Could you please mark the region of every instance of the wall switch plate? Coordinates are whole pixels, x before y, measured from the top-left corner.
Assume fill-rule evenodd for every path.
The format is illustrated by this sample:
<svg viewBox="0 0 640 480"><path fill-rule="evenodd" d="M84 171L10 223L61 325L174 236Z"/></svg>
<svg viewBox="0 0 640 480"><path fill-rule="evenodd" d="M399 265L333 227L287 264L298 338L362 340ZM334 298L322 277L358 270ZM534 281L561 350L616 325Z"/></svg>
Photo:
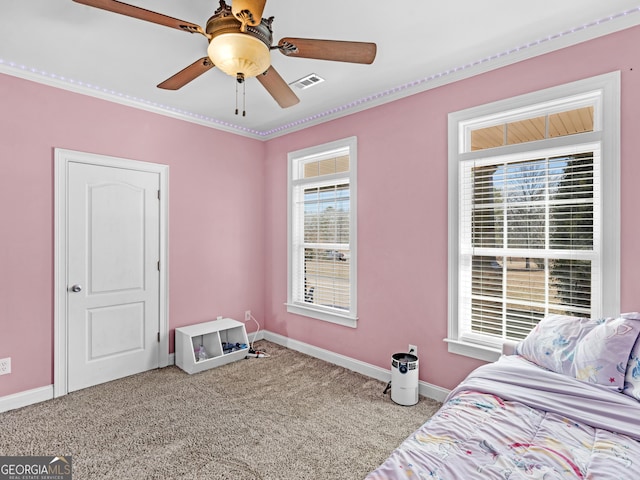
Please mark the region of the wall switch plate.
<svg viewBox="0 0 640 480"><path fill-rule="evenodd" d="M251 312L252 311L248 310L246 311L245 312L245 321L247 321L251 320Z"/></svg>
<svg viewBox="0 0 640 480"><path fill-rule="evenodd" d="M0 375L3 375L11 373L11 359L9 356L8 358L0 359Z"/></svg>
<svg viewBox="0 0 640 480"><path fill-rule="evenodd" d="M418 353L418 350L416 345L413 345L409 344L409 347L408 352L411 353L417 357Z"/></svg>

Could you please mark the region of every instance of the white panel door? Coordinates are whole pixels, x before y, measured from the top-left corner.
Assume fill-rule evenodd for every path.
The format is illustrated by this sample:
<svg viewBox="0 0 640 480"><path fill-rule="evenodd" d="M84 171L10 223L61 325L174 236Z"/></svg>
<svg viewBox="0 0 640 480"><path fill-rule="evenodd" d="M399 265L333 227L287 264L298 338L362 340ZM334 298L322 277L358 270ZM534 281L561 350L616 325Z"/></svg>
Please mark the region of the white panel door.
<svg viewBox="0 0 640 480"><path fill-rule="evenodd" d="M72 391L159 367L159 286L160 204L158 198L160 179L157 173L81 163L70 162L68 170L68 232L67 271L68 319L68 390Z"/></svg>

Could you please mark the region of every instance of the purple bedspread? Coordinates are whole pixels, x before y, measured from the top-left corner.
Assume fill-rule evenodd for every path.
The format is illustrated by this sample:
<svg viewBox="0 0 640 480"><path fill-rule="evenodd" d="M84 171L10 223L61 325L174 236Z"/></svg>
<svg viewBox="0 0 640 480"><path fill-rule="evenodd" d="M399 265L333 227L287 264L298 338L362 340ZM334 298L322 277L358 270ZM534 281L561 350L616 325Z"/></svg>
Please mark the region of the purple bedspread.
<svg viewBox="0 0 640 480"><path fill-rule="evenodd" d="M619 479L640 480L640 403L631 397L543 369L517 356L503 356L498 362L478 368L450 393L439 411L400 445L379 468L369 474L367 480L414 479L468 480L479 479L591 479L596 480Z"/></svg>

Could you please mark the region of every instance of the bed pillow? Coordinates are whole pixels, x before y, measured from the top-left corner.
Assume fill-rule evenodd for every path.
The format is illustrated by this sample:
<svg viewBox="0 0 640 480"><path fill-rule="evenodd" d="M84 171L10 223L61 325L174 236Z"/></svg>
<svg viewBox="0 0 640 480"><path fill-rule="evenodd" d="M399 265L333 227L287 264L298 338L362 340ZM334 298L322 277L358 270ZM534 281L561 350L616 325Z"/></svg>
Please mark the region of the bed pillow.
<svg viewBox="0 0 640 480"><path fill-rule="evenodd" d="M623 393L632 397L640 401L640 335L631 351L625 375L625 379ZM640 313L635 312L627 315L633 315L640 320Z"/></svg>
<svg viewBox="0 0 640 480"><path fill-rule="evenodd" d="M543 319L531 331L525 339L516 346L515 352L530 361L558 373L570 374L575 350L578 343L583 337L597 325L597 321L586 318L580 318L563 315L549 315Z"/></svg>
<svg viewBox="0 0 640 480"><path fill-rule="evenodd" d="M628 313L615 318L607 318L598 320L560 315L551 315L542 320L517 347L516 352L528 360L553 371L573 377L586 382L599 384L617 390L623 390L629 356L640 331L640 317Z"/></svg>

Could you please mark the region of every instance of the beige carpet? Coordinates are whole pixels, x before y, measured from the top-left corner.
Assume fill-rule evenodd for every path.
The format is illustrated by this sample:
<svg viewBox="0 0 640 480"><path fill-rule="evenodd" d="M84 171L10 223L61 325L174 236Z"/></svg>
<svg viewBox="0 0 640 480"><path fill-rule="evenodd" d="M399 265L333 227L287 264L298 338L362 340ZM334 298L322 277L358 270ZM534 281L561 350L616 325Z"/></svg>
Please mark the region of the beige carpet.
<svg viewBox="0 0 640 480"><path fill-rule="evenodd" d="M199 479L260 480L283 479L354 480L363 478L381 463L397 445L436 411L440 403L421 397L418 405L407 407L396 405L383 392L385 384L342 368L265 341L255 343L270 354L269 358L247 359L190 376L176 367L155 370L69 394L61 398L0 414L0 455L73 455L73 479Z"/></svg>

